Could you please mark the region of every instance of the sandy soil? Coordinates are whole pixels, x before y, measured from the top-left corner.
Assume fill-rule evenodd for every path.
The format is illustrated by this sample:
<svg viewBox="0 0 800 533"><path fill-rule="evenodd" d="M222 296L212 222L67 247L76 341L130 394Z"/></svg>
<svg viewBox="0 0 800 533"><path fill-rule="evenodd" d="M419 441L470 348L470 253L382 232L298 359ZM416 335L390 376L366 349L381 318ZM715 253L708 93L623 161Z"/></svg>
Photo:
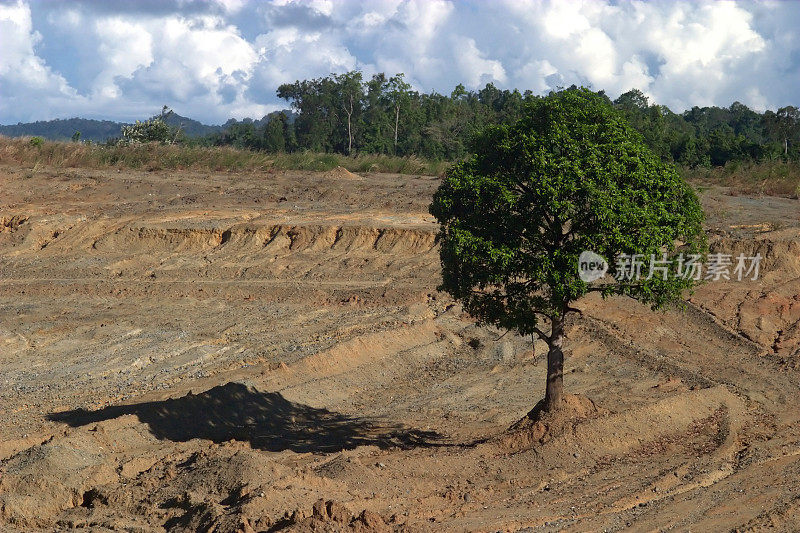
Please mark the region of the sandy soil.
<svg viewBox="0 0 800 533"><path fill-rule="evenodd" d="M703 192L713 250L765 256L760 280L708 282L695 292L686 310L655 313L628 299L585 299L567 331L566 387L575 397L575 420L559 431L527 426L509 430L543 396L543 345L476 325L437 289L436 225L425 211L439 180L423 176L288 173L190 173L29 169L4 166L0 176L0 530L179 531L445 531L799 530L800 522L800 205L796 199L730 197L723 188Z"/></svg>

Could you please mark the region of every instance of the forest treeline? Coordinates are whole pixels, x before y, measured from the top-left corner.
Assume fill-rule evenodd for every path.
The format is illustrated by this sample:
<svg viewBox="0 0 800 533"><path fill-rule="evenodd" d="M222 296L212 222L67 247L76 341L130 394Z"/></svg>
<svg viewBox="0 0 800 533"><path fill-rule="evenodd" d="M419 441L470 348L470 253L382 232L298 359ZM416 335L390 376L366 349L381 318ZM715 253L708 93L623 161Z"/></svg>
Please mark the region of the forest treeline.
<svg viewBox="0 0 800 533"><path fill-rule="evenodd" d="M291 105L291 112L274 113L260 120L229 121L223 131L206 137L200 142L275 152L308 151L347 154L383 154L403 156L413 155L429 159L454 161L466 156L472 134L486 125L513 122L520 114L520 109L527 100L541 98L530 91L502 90L491 84L473 92L459 84L449 95L413 91L401 73L390 77L379 73L365 80L361 72L355 71L281 85L276 94ZM731 161L756 161L800 158L800 110L791 106L759 113L736 101L729 107L694 107L682 113L675 113L665 106L652 102L639 90L633 89L612 100L599 91L643 136L650 148L662 158L688 167L721 166Z"/></svg>
<svg viewBox="0 0 800 533"><path fill-rule="evenodd" d="M378 73L366 80L359 70L281 85L276 93L290 108L258 119L231 120L220 126L208 126L165 109L144 126L82 119L59 120L4 126L0 126L0 135L35 135L52 139L103 142L108 145L135 140L173 142L194 146L227 146L273 153L315 153L319 154L413 156L432 162L458 161L468 153L473 134L487 125L511 123L518 118L526 101L541 98L530 91L502 90L490 84L474 92L459 84L449 95L414 91L401 73L390 77ZM625 116L654 152L667 161L672 161L683 167L700 169L725 166L728 162L800 162L800 109L791 106L759 113L738 102L726 107L694 107L681 113L675 113L665 106L652 102L639 90L633 89L612 100L602 91L597 92ZM137 131L138 139L127 139L123 131Z"/></svg>

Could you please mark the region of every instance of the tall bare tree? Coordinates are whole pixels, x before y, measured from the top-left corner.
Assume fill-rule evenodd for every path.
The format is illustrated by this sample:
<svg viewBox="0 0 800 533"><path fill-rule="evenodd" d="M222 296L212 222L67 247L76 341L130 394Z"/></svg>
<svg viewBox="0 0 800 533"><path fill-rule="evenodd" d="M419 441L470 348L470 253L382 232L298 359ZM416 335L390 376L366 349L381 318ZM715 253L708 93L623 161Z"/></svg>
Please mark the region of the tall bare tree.
<svg viewBox="0 0 800 533"><path fill-rule="evenodd" d="M348 155L352 154L354 141L354 116L359 113L361 109L364 92L361 72L355 71L335 76L335 80L338 85L340 105L346 117L347 123L347 134L348 138L347 151Z"/></svg>
<svg viewBox="0 0 800 533"><path fill-rule="evenodd" d="M400 73L389 78L388 87L388 93L394 112L394 126L393 153L396 154L397 150L399 123L401 109L405 109L408 105L410 100L410 96L409 91L411 87L404 79L404 74Z"/></svg>

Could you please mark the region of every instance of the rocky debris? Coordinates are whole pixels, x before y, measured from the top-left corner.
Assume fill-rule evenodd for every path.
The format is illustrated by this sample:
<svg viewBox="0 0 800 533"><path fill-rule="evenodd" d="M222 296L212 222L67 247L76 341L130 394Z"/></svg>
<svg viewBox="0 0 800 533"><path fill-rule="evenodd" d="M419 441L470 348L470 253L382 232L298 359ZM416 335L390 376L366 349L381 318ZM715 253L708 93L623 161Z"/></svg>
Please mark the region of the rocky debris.
<svg viewBox="0 0 800 533"><path fill-rule="evenodd" d="M402 528L390 526L384 518L379 514L365 509L357 515L352 514L347 507L340 503L332 500L327 501L320 499L313 505L310 516L305 516L299 511L295 511L289 519L281 526L272 530L276 531L311 532L336 532L341 531L364 532L389 532Z"/></svg>
<svg viewBox="0 0 800 533"><path fill-rule="evenodd" d="M4 216L0 216L0 232L12 232L16 231L19 227L21 225L27 221L29 217L25 215L18 215Z"/></svg>

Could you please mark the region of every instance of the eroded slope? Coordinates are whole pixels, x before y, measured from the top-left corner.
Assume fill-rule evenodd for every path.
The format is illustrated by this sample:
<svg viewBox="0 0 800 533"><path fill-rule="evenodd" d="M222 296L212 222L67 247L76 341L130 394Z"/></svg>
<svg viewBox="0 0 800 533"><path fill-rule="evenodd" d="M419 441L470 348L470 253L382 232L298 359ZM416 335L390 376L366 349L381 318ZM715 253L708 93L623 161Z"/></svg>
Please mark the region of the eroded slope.
<svg viewBox="0 0 800 533"><path fill-rule="evenodd" d="M425 211L437 181L427 177L368 175L361 181L309 174L219 174L3 170L0 177L0 359L0 511L5 529L84 527L95 529L262 531L279 529L514 530L728 529L774 527L790 530L800 522L800 458L798 354L799 221L796 200L731 198L718 189L704 193L714 250L765 256L760 280L707 283L694 294L686 312L653 313L628 299L586 299L568 329L567 388L592 399L599 408L562 436L504 431L529 410L542 394L544 367L541 344L478 326L435 289L439 275L434 223Z"/></svg>

